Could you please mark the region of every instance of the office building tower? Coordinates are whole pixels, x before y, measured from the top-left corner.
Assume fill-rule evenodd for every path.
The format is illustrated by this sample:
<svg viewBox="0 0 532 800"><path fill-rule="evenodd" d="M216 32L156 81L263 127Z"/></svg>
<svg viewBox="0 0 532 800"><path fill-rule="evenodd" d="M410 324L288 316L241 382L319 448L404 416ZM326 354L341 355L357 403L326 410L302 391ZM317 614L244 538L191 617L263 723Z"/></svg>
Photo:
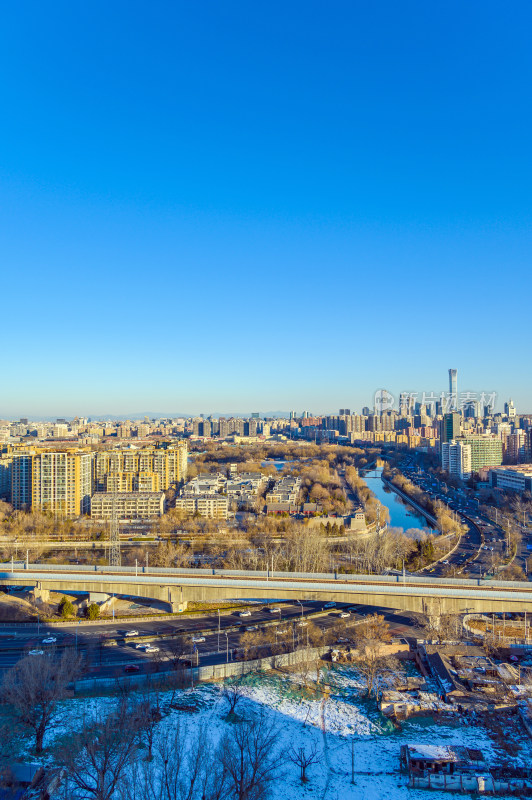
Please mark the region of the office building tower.
<svg viewBox="0 0 532 800"><path fill-rule="evenodd" d="M510 419L514 419L516 416L516 409L512 399L510 399L509 402L505 403L504 406L504 412L506 416Z"/></svg>
<svg viewBox="0 0 532 800"><path fill-rule="evenodd" d="M460 434L460 422L461 424L460 415L456 412L452 412L444 415L441 426L441 439L442 443L451 441L457 439Z"/></svg>
<svg viewBox="0 0 532 800"><path fill-rule="evenodd" d="M488 466L497 466L502 464L503 456L503 444L501 440L493 436L486 435L484 436L473 436L460 438L459 442L466 444L470 447L471 455L471 472L477 472L482 468Z"/></svg>
<svg viewBox="0 0 532 800"><path fill-rule="evenodd" d="M457 379L457 369L449 369L449 411L457 411L458 409Z"/></svg>

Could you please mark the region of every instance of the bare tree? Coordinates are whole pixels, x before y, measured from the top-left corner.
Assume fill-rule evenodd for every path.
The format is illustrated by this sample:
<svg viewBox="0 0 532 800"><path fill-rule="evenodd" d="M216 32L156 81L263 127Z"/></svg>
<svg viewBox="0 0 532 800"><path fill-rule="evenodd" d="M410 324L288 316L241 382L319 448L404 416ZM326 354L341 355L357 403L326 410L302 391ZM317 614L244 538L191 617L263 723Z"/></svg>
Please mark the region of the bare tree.
<svg viewBox="0 0 532 800"><path fill-rule="evenodd" d="M243 698L245 696L242 688L238 683L235 682L231 683L226 683L222 691L222 698L225 700L229 707L227 716L230 717L235 713L236 706Z"/></svg>
<svg viewBox="0 0 532 800"><path fill-rule="evenodd" d="M368 697L377 692L379 684L386 678L393 679L400 669L399 662L386 654L385 646L390 640L391 636L388 625L385 621L383 616L375 614L367 618L362 625L357 626L356 647L354 654L354 660L360 674L364 678Z"/></svg>
<svg viewBox="0 0 532 800"><path fill-rule="evenodd" d="M154 744L152 762L134 757L123 779L119 782L118 791L122 800L229 800L227 780L220 763L214 756L207 731L204 727L190 727L177 720L169 735L159 737Z"/></svg>
<svg viewBox="0 0 532 800"><path fill-rule="evenodd" d="M35 736L35 749L37 753L42 753L44 736L53 721L56 714L58 702L66 696L67 685L80 673L80 658L70 650L65 650L60 658L55 658L54 653L39 655L28 655L22 659L5 675L2 686L2 699L11 706L17 719L27 728L31 729Z"/></svg>
<svg viewBox="0 0 532 800"><path fill-rule="evenodd" d="M320 763L322 757L318 752L317 744L313 742L308 753L304 747L293 748L295 747L290 746L287 752L287 756L292 763L299 767L300 771L300 779L302 783L308 783L307 770L311 765Z"/></svg>
<svg viewBox="0 0 532 800"><path fill-rule="evenodd" d="M75 789L75 795L82 800L112 800L114 794L125 775L125 771L135 753L138 730L133 716L128 713L126 703L120 703L118 709L103 720L91 720L68 744L62 747L58 754L58 758L66 768L69 780Z"/></svg>
<svg viewBox="0 0 532 800"><path fill-rule="evenodd" d="M268 720L263 713L232 727L232 731L222 739L218 752L218 756L227 785L229 796L237 800L260 800L266 796L271 784L278 776L283 760L277 746L278 736L278 728L273 720Z"/></svg>
<svg viewBox="0 0 532 800"><path fill-rule="evenodd" d="M132 709L133 723L134 727L137 729L139 742L147 747L148 751L147 759L151 762L154 742L157 726L162 717L159 707L159 692L152 693L151 688L148 684L140 702Z"/></svg>

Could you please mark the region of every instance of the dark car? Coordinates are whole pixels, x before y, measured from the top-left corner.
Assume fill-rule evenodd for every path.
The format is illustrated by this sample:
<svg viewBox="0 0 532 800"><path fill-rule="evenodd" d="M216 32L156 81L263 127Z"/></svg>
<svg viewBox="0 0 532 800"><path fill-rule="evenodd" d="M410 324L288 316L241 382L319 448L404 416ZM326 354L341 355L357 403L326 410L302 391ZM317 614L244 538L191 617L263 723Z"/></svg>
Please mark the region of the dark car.
<svg viewBox="0 0 532 800"><path fill-rule="evenodd" d="M128 673L138 672L141 668L137 665L127 665L124 667L124 671Z"/></svg>

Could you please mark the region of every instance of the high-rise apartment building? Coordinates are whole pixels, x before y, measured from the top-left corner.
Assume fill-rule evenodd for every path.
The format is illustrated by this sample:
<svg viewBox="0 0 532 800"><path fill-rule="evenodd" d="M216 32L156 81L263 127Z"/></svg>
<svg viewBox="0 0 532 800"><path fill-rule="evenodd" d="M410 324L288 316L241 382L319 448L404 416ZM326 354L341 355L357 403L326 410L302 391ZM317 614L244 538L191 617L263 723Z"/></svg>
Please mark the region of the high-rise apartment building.
<svg viewBox="0 0 532 800"><path fill-rule="evenodd" d="M95 492L108 491L157 491L164 491L174 484L178 484L186 480L188 450L186 441L181 441L176 444L166 447L102 451L94 454L93 475L93 487Z"/></svg>
<svg viewBox="0 0 532 800"><path fill-rule="evenodd" d="M90 513L90 502L92 491L92 453L61 452L43 452L34 454L31 458L31 509L57 513L68 518Z"/></svg>
<svg viewBox="0 0 532 800"><path fill-rule="evenodd" d="M30 510L32 502L32 461L33 455L29 453L14 453L11 466L11 502L15 509L20 510Z"/></svg>
<svg viewBox="0 0 532 800"><path fill-rule="evenodd" d="M463 441L453 441L442 443L441 455L442 469L446 471L451 475L458 477L462 480L467 480L470 476L472 471L471 462L471 446Z"/></svg>

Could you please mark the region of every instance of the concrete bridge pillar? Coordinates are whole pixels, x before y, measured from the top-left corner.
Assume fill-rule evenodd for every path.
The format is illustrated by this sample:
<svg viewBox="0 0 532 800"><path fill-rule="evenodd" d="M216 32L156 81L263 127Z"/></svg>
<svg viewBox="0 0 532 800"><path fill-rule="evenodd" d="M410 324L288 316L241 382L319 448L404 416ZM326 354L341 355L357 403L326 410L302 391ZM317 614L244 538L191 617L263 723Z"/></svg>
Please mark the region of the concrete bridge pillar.
<svg viewBox="0 0 532 800"><path fill-rule="evenodd" d="M50 596L50 590L42 588L41 582L38 582L31 592L36 603L48 603Z"/></svg>
<svg viewBox="0 0 532 800"><path fill-rule="evenodd" d="M166 587L167 593L167 601L171 608L172 613L184 612L187 608L187 601L183 600L183 591L182 587L170 586Z"/></svg>

